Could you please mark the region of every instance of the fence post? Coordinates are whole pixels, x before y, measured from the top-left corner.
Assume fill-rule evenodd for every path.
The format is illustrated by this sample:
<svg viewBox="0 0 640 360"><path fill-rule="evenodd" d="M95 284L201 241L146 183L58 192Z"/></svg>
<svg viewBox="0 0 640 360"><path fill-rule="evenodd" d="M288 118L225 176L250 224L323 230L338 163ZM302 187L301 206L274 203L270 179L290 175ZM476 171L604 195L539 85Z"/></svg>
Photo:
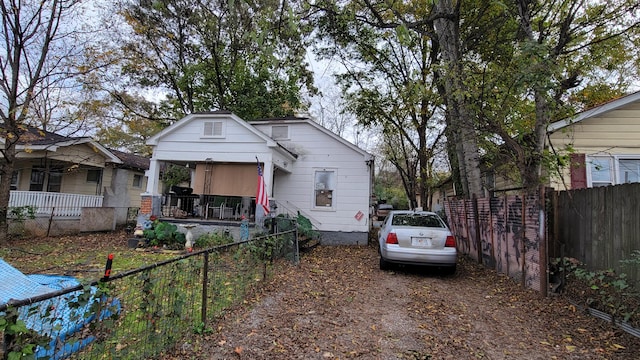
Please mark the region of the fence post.
<svg viewBox="0 0 640 360"><path fill-rule="evenodd" d="M207 301L208 293L207 295L208 275L209 253L207 250L204 254L203 274L202 295L202 301L201 318L202 324L206 324L207 320Z"/></svg>
<svg viewBox="0 0 640 360"><path fill-rule="evenodd" d="M478 261L479 264L483 264L483 260L482 255L483 255L482 248L482 241L480 235L480 227L478 205L478 200L476 194L472 194L472 207L474 223L476 242Z"/></svg>
<svg viewBox="0 0 640 360"><path fill-rule="evenodd" d="M465 199L462 199L464 216L464 222L467 238L467 243L468 247L466 255L470 255L470 250L471 238L469 230L468 213L468 211Z"/></svg>
<svg viewBox="0 0 640 360"><path fill-rule="evenodd" d="M526 243L525 239L526 235L526 207L528 192L523 192L522 195L521 223L522 224L521 237L521 284L522 288L526 288Z"/></svg>
<svg viewBox="0 0 640 360"><path fill-rule="evenodd" d="M299 264L300 260L299 259L299 248L298 235L299 237L298 231L297 220L293 219L294 238L295 240L295 251L294 260L296 265Z"/></svg>
<svg viewBox="0 0 640 360"><path fill-rule="evenodd" d="M544 185L541 185L539 189L539 261L540 283L540 290L542 298L548 296L548 259L547 243L546 208L546 194Z"/></svg>
<svg viewBox="0 0 640 360"><path fill-rule="evenodd" d="M55 206L54 206L51 211L51 213L48 224L47 231L47 237L51 236L50 235L50 232L54 215L55 211Z"/></svg>

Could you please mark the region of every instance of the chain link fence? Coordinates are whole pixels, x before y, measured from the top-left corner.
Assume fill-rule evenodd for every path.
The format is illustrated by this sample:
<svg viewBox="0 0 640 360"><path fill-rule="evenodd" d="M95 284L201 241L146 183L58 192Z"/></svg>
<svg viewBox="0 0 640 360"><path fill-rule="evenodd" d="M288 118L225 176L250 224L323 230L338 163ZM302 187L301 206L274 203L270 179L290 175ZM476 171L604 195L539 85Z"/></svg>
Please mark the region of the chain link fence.
<svg viewBox="0 0 640 360"><path fill-rule="evenodd" d="M279 219L279 231L268 235L183 255L176 258L111 276L108 260L104 278L87 285L79 284L50 293L0 305L0 331L3 341L0 358L9 359L20 354L33 354L35 358L111 359L144 359L157 357L181 344L189 347L189 334L209 332L208 326L225 312L238 305L271 276L277 262L285 260L297 263L299 259L297 228L293 219L290 225Z"/></svg>

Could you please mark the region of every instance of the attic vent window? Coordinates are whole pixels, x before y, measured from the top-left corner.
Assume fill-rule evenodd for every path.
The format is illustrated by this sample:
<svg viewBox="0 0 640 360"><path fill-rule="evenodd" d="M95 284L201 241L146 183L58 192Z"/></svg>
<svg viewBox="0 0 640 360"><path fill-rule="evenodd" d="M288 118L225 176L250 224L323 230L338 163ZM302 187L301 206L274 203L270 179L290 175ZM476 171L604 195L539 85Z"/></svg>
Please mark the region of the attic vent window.
<svg viewBox="0 0 640 360"><path fill-rule="evenodd" d="M220 138L224 137L224 123L221 121L208 121L204 123L203 136L203 137L207 137Z"/></svg>
<svg viewBox="0 0 640 360"><path fill-rule="evenodd" d="M277 140L284 140L289 139L289 126L283 125L272 126L272 139Z"/></svg>

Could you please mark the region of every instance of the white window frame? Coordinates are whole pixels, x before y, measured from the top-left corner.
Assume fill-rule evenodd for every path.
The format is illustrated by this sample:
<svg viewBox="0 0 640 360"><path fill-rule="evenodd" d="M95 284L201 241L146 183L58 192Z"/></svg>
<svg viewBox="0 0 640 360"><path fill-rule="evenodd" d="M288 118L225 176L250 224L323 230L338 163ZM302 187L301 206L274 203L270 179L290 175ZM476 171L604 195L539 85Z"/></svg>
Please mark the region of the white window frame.
<svg viewBox="0 0 640 360"><path fill-rule="evenodd" d="M586 160L587 170L587 177L588 187L594 187L594 183L593 179L592 168L593 160L598 159L602 160L607 159L610 165L610 185L618 185L624 183L624 179L620 179L619 172L620 174L620 160L640 160L640 154L636 155L599 155L587 156ZM596 184L601 184L605 184L602 182L596 181Z"/></svg>
<svg viewBox="0 0 640 360"><path fill-rule="evenodd" d="M223 138L226 136L225 131L226 133L225 122L223 121L204 121L202 129L202 138Z"/></svg>
<svg viewBox="0 0 640 360"><path fill-rule="evenodd" d="M272 133L272 139L277 140L289 140L290 138L290 129L289 125L273 125L271 129ZM277 128L278 129L283 129L286 131L280 131L286 133L282 134L274 130Z"/></svg>
<svg viewBox="0 0 640 360"><path fill-rule="evenodd" d="M312 187L313 185L312 194L312 209L316 210L329 211L335 211L337 206L336 202L337 188L338 172L336 168L315 168L313 172ZM318 191L329 191L328 195L331 200L330 206L317 206ZM332 179L329 179L329 183L323 183L317 182L319 173L333 173Z"/></svg>

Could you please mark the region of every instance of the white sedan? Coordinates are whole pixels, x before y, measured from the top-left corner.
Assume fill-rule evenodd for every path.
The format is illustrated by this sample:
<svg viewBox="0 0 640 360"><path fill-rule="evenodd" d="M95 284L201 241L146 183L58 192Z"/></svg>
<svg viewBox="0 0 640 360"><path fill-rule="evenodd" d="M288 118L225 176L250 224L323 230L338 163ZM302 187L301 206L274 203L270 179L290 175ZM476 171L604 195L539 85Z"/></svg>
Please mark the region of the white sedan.
<svg viewBox="0 0 640 360"><path fill-rule="evenodd" d="M424 211L395 210L390 212L380 230L379 237L380 269L387 270L393 264L419 265L440 267L450 274L456 273L457 253L455 238L444 222L436 213Z"/></svg>

